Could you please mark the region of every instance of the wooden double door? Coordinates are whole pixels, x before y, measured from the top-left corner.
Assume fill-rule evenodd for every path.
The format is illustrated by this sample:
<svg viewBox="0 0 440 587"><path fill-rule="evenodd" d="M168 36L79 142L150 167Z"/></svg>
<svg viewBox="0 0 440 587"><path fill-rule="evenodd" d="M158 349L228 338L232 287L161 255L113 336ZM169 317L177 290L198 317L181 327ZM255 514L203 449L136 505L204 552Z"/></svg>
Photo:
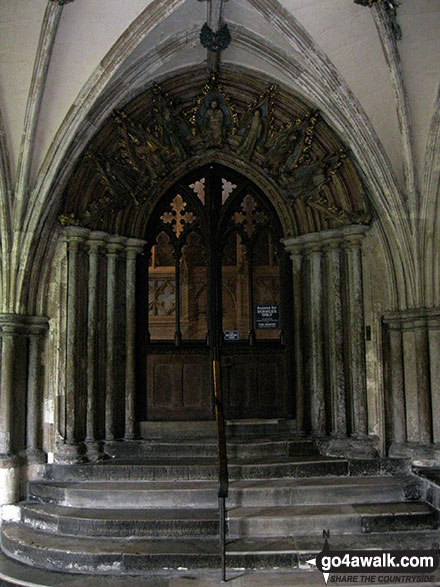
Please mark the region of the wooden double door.
<svg viewBox="0 0 440 587"><path fill-rule="evenodd" d="M290 286L289 261L280 243L281 229L277 214L264 194L246 178L224 167L212 165L198 170L177 183L158 203L149 221L146 233L149 239L149 255L144 283L148 285L148 308L145 294L140 296L147 335L140 349L145 366L146 418L152 420L188 420L209 419L213 417L212 384L212 360L219 359L221 363L223 400L226 417L230 419L289 417L293 410L290 382L291 362Z"/></svg>

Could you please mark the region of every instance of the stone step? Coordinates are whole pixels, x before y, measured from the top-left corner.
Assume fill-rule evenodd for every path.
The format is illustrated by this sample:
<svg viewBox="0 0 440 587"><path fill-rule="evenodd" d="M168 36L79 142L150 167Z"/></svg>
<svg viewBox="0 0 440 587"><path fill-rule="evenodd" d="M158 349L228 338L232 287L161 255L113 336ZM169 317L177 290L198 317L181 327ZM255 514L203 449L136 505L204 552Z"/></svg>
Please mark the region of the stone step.
<svg viewBox="0 0 440 587"><path fill-rule="evenodd" d="M141 575L156 569L180 570L202 568L219 568L220 560L218 538L165 540L161 539L151 540L140 538L127 539L81 538L49 534L14 523L5 523L3 529L2 548L8 556L31 566L74 573L94 573L112 575ZM232 569L257 568L279 568L292 569L299 566L307 567L307 561L322 550L323 542L322 535L279 538L238 539L229 541L227 547L227 568ZM437 540L437 531L404 531L391 534L330 535L331 549L414 549L415 543L418 549L431 549L433 541Z"/></svg>
<svg viewBox="0 0 440 587"><path fill-rule="evenodd" d="M173 569L180 570L202 568L219 568L221 562L218 537L212 538L161 539L129 538L88 538L56 535L43 532L17 524L7 523L3 529L2 548L7 555L28 565L54 570L62 570L74 573L95 573L112 575L125 574L131 575L142 574L154 570ZM294 549L283 552L273 549L270 542L266 550L261 543L258 556L249 551L248 545L236 542L234 546L234 551L228 558L229 568L253 568L258 560L258 566L265 568L282 567L291 568L295 566L297 559Z"/></svg>
<svg viewBox="0 0 440 587"><path fill-rule="evenodd" d="M35 529L70 536L131 537L135 536L155 538L166 537L180 537L185 538L197 536L219 536L219 518L217 509L197 509L193 508L177 509L129 509L115 508L99 509L66 507L50 504L23 503L21 507L21 520L25 525Z"/></svg>
<svg viewBox="0 0 440 587"><path fill-rule="evenodd" d="M63 481L133 480L216 480L218 476L218 469L216 461L212 459L197 458L187 459L152 459L140 461L124 460L114 460L91 464L71 465L47 465L45 469L45 479ZM349 471L348 460L328 457L310 457L276 457L240 459L229 461L229 476L231 480L244 479L265 479L291 477L295 478L323 476L347 475Z"/></svg>
<svg viewBox="0 0 440 587"><path fill-rule="evenodd" d="M228 513L228 535L232 537L267 537L300 535L304 536L316 534L322 535L323 530L329 530L335 534L386 531L387 525L393 530L426 529L433 529L437 527L437 512L424 503L411 502L413 503L395 503L344 505L336 505L284 506L260 508L254 507L241 507L230 509Z"/></svg>
<svg viewBox="0 0 440 587"><path fill-rule="evenodd" d="M179 422L155 421L146 421L140 422L140 434L142 439L154 439L169 440L174 438L179 440L188 439L211 439L215 441L216 437L216 427L214 419L207 421L183 421ZM285 436L294 434L295 426L295 422L283 419L251 419L241 420L226 420L226 435L230 438L238 437L242 438L244 437Z"/></svg>
<svg viewBox="0 0 440 587"><path fill-rule="evenodd" d="M413 477L407 476L397 477L335 477L292 479L272 479L231 481L227 501L228 507L245 506L293 505L372 503L376 501L381 502L393 502L420 499L423 487ZM216 507L218 483L214 481L102 481L69 482L48 481L44 482L29 482L28 487L29 500L73 507L108 508L131 508Z"/></svg>
<svg viewBox="0 0 440 587"><path fill-rule="evenodd" d="M283 436L288 435L293 426L291 421L280 419L242 419L238 420L226 420L226 433L229 438L252 436L261 438L267 435L278 435Z"/></svg>
<svg viewBox="0 0 440 587"><path fill-rule="evenodd" d="M413 502L409 503L383 503L348 505L316 505L253 507L236 507L227 510L228 535L232 537L266 537L321 534L324 528L336 533L352 533L428 529L437 527L437 512L424 503ZM52 504L22 503L21 508L21 520L26 525L39 530L74 536L90 536L123 537L136 536L156 538L165 537L216 536L219 530L217 509L180 508L176 509L115 509L77 508L60 506Z"/></svg>
<svg viewBox="0 0 440 587"><path fill-rule="evenodd" d="M29 482L28 487L28 496L30 500L42 503L52 503L77 508L81 507L108 508L120 507L125 508L171 508L175 507L184 508L204 507L208 508L217 506L218 483L214 481L99 481L69 482L48 481L44 482Z"/></svg>
<svg viewBox="0 0 440 587"><path fill-rule="evenodd" d="M109 457L116 459L127 459L188 458L210 457L215 460L217 456L217 444L215 440L209 438L204 441L183 439L174 441L148 440L118 441L106 442L104 450ZM299 455L304 456L320 456L315 443L310 440L294 438L283 439L266 437L268 438L255 438L245 439L241 438L229 439L227 445L228 458L233 459L237 458L289 456Z"/></svg>

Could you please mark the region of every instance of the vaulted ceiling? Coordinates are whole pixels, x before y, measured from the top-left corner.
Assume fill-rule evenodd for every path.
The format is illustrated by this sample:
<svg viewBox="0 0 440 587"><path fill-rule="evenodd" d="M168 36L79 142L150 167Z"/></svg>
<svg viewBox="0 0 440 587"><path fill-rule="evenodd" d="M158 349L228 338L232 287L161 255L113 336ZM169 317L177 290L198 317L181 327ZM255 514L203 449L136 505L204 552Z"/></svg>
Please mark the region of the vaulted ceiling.
<svg viewBox="0 0 440 587"><path fill-rule="evenodd" d="M116 109L120 109L151 88L154 82L168 84L186 71L206 71L218 65L218 59L202 46L199 34L205 22L215 31L226 22L233 40L221 53L220 72L245 71L275 83L308 107L320 111L323 122L349 152L367 194L387 252L395 297L393 304L401 306L440 303L440 275L438 251L434 244L440 236L439 207L439 121L440 3L434 0L191 0L6 0L0 4L0 228L2 232L2 307L11 309L20 307L26 272L19 267L33 268L37 242L43 252L41 227L49 220L53 225L62 207L66 187L83 152ZM397 39L396 26L400 27L402 38Z"/></svg>

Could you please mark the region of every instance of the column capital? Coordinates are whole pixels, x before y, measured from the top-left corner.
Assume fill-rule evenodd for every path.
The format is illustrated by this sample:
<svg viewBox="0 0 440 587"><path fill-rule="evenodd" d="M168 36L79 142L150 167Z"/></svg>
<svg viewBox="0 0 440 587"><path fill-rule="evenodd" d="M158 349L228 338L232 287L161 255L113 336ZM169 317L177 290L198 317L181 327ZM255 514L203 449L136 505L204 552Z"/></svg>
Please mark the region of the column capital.
<svg viewBox="0 0 440 587"><path fill-rule="evenodd" d="M69 242L74 241L82 241L86 239L90 234L90 230L86 228L78 226L66 226L64 229L64 233L66 238Z"/></svg>
<svg viewBox="0 0 440 587"><path fill-rule="evenodd" d="M49 323L49 318L42 316L34 316L15 314L0 314L0 330L6 334L21 334L25 335L30 334L43 334L47 331Z"/></svg>
<svg viewBox="0 0 440 587"><path fill-rule="evenodd" d="M141 253L147 243L147 241L141 239L133 238L128 238L125 243L125 248L128 256L135 258L137 254Z"/></svg>
<svg viewBox="0 0 440 587"><path fill-rule="evenodd" d="M99 249L105 246L108 240L109 236L106 232L94 231L89 233L89 235L85 243L88 247L90 253L98 253Z"/></svg>
<svg viewBox="0 0 440 587"><path fill-rule="evenodd" d="M299 254L306 249L314 248L318 248L322 249L328 245L334 247L338 246L351 234L355 235L359 233L363 233L369 228L365 226L355 225L342 228L332 229L324 231L309 233L294 237L287 237L281 241L284 245L287 251L293 254Z"/></svg>
<svg viewBox="0 0 440 587"><path fill-rule="evenodd" d="M122 250L127 239L125 237L117 236L109 236L106 243L107 255L109 256L116 255Z"/></svg>
<svg viewBox="0 0 440 587"><path fill-rule="evenodd" d="M310 241L304 245L304 255L308 257L313 256L311 255L319 256L317 255L322 256L323 252L323 244L318 241Z"/></svg>
<svg viewBox="0 0 440 587"><path fill-rule="evenodd" d="M419 309L411 309L385 312L383 315L383 320L390 328L397 329L403 329L408 330L426 327L434 329L440 328L440 308L421 308Z"/></svg>
<svg viewBox="0 0 440 587"><path fill-rule="evenodd" d="M343 243L343 241L342 237L339 237L335 235L333 238L326 240L323 244L323 249L325 253L331 253L331 252L340 250Z"/></svg>
<svg viewBox="0 0 440 587"><path fill-rule="evenodd" d="M348 226L342 228L341 231L344 241L344 246L347 248L359 246L366 233L370 227L365 225L356 224Z"/></svg>
<svg viewBox="0 0 440 587"><path fill-rule="evenodd" d="M284 246L287 252L288 252L292 255L301 255L303 246L302 236L297 236L295 237L292 236L281 239L281 242Z"/></svg>

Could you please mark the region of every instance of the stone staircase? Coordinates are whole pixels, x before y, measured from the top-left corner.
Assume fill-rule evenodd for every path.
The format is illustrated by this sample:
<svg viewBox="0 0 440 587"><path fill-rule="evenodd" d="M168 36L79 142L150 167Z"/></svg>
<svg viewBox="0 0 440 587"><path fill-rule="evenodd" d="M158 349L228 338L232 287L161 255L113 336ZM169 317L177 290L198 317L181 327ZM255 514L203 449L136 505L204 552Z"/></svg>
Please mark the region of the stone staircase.
<svg viewBox="0 0 440 587"><path fill-rule="evenodd" d="M44 480L29 483L27 500L15 507L16 518L2 524L2 549L10 557L33 566L78 573L123 574L135 575L165 569L215 568L220 566L216 446L210 423L205 428L198 423L198 435L181 427L149 429L143 441L115 442L105 447L114 458L93 464L47 466ZM320 456L312 441L293 437L284 423L265 423L230 424L228 442L230 489L227 505L228 534L227 561L228 568L294 568L302 565L322 548L322 531L330 530L332 548L403 548L405 544L413 546L416 532L418 548L430 547L437 533L437 510L424 501L423 479L412 474L407 461L399 459L350 460Z"/></svg>

